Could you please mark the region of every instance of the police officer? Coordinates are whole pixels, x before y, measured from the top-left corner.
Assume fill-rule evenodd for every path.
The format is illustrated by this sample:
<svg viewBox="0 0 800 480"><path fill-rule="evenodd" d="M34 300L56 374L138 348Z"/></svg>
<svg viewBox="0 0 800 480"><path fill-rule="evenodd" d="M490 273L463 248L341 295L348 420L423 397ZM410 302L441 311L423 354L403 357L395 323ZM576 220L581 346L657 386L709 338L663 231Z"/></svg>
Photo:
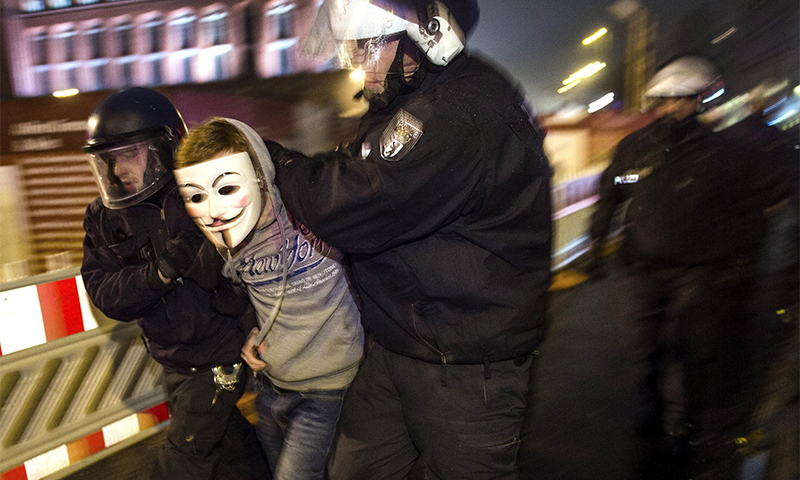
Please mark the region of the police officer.
<svg viewBox="0 0 800 480"><path fill-rule="evenodd" d="M763 209L777 201L780 193L770 188L767 175L754 175L759 165L751 145L727 133L715 134L697 119L704 101L722 89L722 82L714 66L700 57L682 57L668 63L647 83L645 95L658 119L621 141L612 162L600 179L600 198L590 229L594 248L599 248L617 208L627 201L622 257L629 266L628 290L637 309L637 324L640 334L637 364L641 368L637 399L638 431L643 446L642 479L650 475L695 475L702 478L725 478L736 470L735 438L744 435L747 399L742 379L747 362L747 325L746 310L756 256L764 225ZM681 368L682 419L666 406L680 396L663 388L674 359ZM668 438L682 438L677 444L667 445Z"/></svg>
<svg viewBox="0 0 800 480"><path fill-rule="evenodd" d="M479 17L477 1L357 1L323 3L306 47L313 51L338 51L343 65L363 71L365 79L363 94L370 102L353 143L334 152L308 157L269 144L278 169L277 182L288 210L322 239L350 254L355 288L362 301L362 322L375 340L346 396L330 466L332 479L404 478L414 465L439 479L517 478L517 454L523 417L529 398L529 371L545 328L545 296L549 281L551 230L548 163L542 150L542 137L523 106L523 97L496 68L464 52L464 45Z"/></svg>
<svg viewBox="0 0 800 480"><path fill-rule="evenodd" d="M235 406L245 389L239 353L245 338L235 315L247 309L246 299L235 303L220 275L221 263L187 213L172 176L173 154L187 131L182 117L169 100L154 90L139 87L117 92L101 102L88 121L86 151L101 195L88 206L84 219L85 237L81 274L92 302L106 315L120 321L139 321L151 356L164 367L165 384L172 409L167 441L156 458L152 479L269 479L269 471L252 427Z"/></svg>

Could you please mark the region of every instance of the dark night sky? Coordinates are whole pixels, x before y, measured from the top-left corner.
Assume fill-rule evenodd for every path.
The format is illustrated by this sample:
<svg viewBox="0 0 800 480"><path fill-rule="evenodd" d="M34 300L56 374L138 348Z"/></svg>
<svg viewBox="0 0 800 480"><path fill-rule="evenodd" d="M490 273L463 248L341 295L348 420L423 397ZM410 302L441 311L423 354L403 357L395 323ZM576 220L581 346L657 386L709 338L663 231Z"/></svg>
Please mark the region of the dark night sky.
<svg viewBox="0 0 800 480"><path fill-rule="evenodd" d="M479 0L481 8L481 19L470 41L470 48L494 60L506 69L523 87L531 104L541 112L551 111L560 104L574 102L586 104L608 92L615 78L621 81L624 56L626 26L611 15L606 9L616 0ZM757 4L759 0L639 0L648 10L651 17L658 20L658 45L657 64L689 47L691 37L703 37L702 44L736 24L735 12L739 12L744 4ZM556 91L561 85L561 81L593 60L607 62L607 68L596 75L597 79L579 86L560 96ZM589 47L583 46L580 41L602 27L608 28L610 33ZM787 0L786 4L796 6L795 0ZM622 91L617 91L616 98L622 98ZM779 3L785 0L770 0Z"/></svg>

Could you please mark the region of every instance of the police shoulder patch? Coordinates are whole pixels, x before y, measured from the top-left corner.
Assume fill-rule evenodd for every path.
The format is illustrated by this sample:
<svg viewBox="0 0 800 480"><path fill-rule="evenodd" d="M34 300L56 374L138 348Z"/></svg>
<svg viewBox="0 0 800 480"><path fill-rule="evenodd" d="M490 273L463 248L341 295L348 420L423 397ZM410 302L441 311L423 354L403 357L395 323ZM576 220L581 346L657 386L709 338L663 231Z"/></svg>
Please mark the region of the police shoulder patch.
<svg viewBox="0 0 800 480"><path fill-rule="evenodd" d="M423 127L422 121L417 118L406 111L401 109L389 123L380 138L380 152L381 156L384 160L393 162L398 161L404 157L414 146L423 133L422 127Z"/></svg>

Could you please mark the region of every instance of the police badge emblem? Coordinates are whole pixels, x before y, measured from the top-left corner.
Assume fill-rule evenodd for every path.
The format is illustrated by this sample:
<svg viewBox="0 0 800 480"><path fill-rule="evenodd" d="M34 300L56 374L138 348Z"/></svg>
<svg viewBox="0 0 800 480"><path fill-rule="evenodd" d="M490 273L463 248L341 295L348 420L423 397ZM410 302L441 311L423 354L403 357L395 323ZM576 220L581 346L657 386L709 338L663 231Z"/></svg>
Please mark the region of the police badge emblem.
<svg viewBox="0 0 800 480"><path fill-rule="evenodd" d="M393 162L398 161L404 157L413 147L423 133L421 120L401 109L390 122L382 134L380 140L380 152L381 156L384 160Z"/></svg>

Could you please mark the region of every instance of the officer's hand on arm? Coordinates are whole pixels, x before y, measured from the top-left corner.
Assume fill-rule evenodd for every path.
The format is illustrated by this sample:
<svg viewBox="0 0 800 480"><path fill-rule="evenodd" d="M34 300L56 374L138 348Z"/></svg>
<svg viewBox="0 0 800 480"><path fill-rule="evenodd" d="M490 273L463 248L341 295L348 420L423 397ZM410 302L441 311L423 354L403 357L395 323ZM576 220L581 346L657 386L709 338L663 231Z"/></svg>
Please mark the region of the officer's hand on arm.
<svg viewBox="0 0 800 480"><path fill-rule="evenodd" d="M286 149L279 143L268 140L264 140L265 146L266 146L273 164L277 172L294 161L307 160L307 158L303 154Z"/></svg>
<svg viewBox="0 0 800 480"><path fill-rule="evenodd" d="M237 286L229 279L222 277L220 272L217 284L212 296L211 306L214 311L228 317L238 317L253 309L251 304L246 288L242 286ZM249 331L252 326L257 326L257 322L254 323L241 331Z"/></svg>
<svg viewBox="0 0 800 480"><path fill-rule="evenodd" d="M202 288L208 291L213 291L218 281L218 273L222 267L223 260L210 243L205 238L199 230L191 229L181 232L177 235L167 239L155 263L160 278L167 284L180 278L191 279Z"/></svg>
<svg viewBox="0 0 800 480"><path fill-rule="evenodd" d="M248 365L253 371L258 372L265 370L268 364L259 358L259 354L263 352L264 348L263 342L256 348L254 344L255 339L258 334L259 330L258 328L253 328L248 335L245 343L241 351L241 356Z"/></svg>

